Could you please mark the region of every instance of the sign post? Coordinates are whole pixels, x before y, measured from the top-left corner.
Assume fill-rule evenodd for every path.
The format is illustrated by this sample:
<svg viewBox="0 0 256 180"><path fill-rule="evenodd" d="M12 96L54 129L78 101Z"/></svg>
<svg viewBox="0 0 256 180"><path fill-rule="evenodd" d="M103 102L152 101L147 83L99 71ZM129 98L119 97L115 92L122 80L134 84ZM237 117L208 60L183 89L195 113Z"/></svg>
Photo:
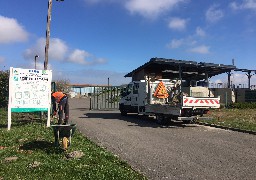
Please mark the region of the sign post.
<svg viewBox="0 0 256 180"><path fill-rule="evenodd" d="M50 120L51 98L51 92L52 70L44 70L28 69L16 68L10 67L9 88L9 93L8 116L8 131L11 127L11 112L29 112L46 111L48 112L47 123L47 127L50 127Z"/></svg>

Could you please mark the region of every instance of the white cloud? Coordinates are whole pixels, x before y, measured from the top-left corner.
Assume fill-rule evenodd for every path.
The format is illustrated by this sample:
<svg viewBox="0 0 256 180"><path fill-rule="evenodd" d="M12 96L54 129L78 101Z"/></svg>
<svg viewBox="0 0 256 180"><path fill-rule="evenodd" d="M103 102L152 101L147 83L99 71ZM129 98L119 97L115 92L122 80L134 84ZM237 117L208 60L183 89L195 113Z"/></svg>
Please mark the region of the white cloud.
<svg viewBox="0 0 256 180"><path fill-rule="evenodd" d="M50 41L49 54L49 58L50 58L63 61L68 50L68 47L64 41L60 39L56 38L52 38Z"/></svg>
<svg viewBox="0 0 256 180"><path fill-rule="evenodd" d="M67 45L63 40L56 38L51 38L50 40L49 53L49 61L56 61L71 62L77 64L88 65L103 64L107 62L106 59L100 58L98 58L83 50L77 49L76 49L72 51L67 50L69 49ZM24 58L28 60L34 60L35 56L39 54L38 62L44 62L45 56L45 38L39 38L34 46L25 50L24 54Z"/></svg>
<svg viewBox="0 0 256 180"><path fill-rule="evenodd" d="M204 37L206 34L204 30L202 28L198 27L196 29L196 35L201 36L199 37Z"/></svg>
<svg viewBox="0 0 256 180"><path fill-rule="evenodd" d="M35 61L30 61L29 65L28 66L24 65L23 66L23 67L30 68L35 68L35 64L36 62L36 69L37 69L43 70L44 68L44 59L38 59L35 63ZM52 65L50 64L48 64L47 69L53 70L52 67Z"/></svg>
<svg viewBox="0 0 256 180"><path fill-rule="evenodd" d="M228 5L234 10L235 10L239 9L239 7L237 3L236 2L232 2Z"/></svg>
<svg viewBox="0 0 256 180"><path fill-rule="evenodd" d="M6 17L2 16L0 16L0 44L3 43L3 44L5 43L22 42L26 41L28 38L28 34L22 26L18 23L16 19Z"/></svg>
<svg viewBox="0 0 256 180"><path fill-rule="evenodd" d="M237 85L242 84L247 84L248 83L247 79L248 81L248 77L244 74L239 72L235 73L231 76L232 83Z"/></svg>
<svg viewBox="0 0 256 180"><path fill-rule="evenodd" d="M213 23L218 21L222 18L224 17L224 12L220 9L218 9L218 5L212 5L206 12L206 20L209 22Z"/></svg>
<svg viewBox="0 0 256 180"><path fill-rule="evenodd" d="M167 47L173 49L178 48L184 44L184 39L174 39L172 40L171 41L168 45L167 43Z"/></svg>
<svg viewBox="0 0 256 180"><path fill-rule="evenodd" d="M85 64L87 63L86 58L90 57L91 55L87 52L83 50L75 49L69 56L68 61L73 62L80 64Z"/></svg>
<svg viewBox="0 0 256 180"><path fill-rule="evenodd" d="M184 1L185 0L127 0L125 4L126 9L130 11L133 14L137 13L147 18L155 18L159 16L159 15L163 13L171 10L180 3Z"/></svg>
<svg viewBox="0 0 256 180"><path fill-rule="evenodd" d="M107 3L119 3L125 7L131 14L138 14L146 18L148 18L152 19L156 18L160 15L173 9L178 5L183 2L185 2L188 0L84 0L84 2L88 4Z"/></svg>
<svg viewBox="0 0 256 180"><path fill-rule="evenodd" d="M240 4L234 1L235 2L230 3L230 7L234 10L247 9L256 10L256 0L243 0L241 4L240 2Z"/></svg>
<svg viewBox="0 0 256 180"><path fill-rule="evenodd" d="M36 66L37 68L35 69L44 69L44 62L40 61L42 62L36 62ZM48 64L47 69L53 70L52 69L52 68L51 64ZM33 63L31 64L33 65ZM32 66L32 67L33 67L34 66Z"/></svg>
<svg viewBox="0 0 256 180"><path fill-rule="evenodd" d="M186 27L187 20L179 18L172 18L169 22L168 27L169 25L169 28L176 30L184 30Z"/></svg>
<svg viewBox="0 0 256 180"><path fill-rule="evenodd" d="M170 43L167 44L167 47L171 49L179 48L182 47L182 48L190 46L191 48L191 46L195 46L197 43L196 39L195 41L193 37L190 36L186 38L176 39L172 39Z"/></svg>
<svg viewBox="0 0 256 180"><path fill-rule="evenodd" d="M204 54L208 54L209 52L209 46L201 45L202 46L193 47L195 48L191 48L187 51L194 53Z"/></svg>
<svg viewBox="0 0 256 180"><path fill-rule="evenodd" d="M225 80L226 79L216 79L214 82L214 83L219 84L224 84Z"/></svg>
<svg viewBox="0 0 256 180"><path fill-rule="evenodd" d="M49 59L64 61L68 48L66 44L63 40L56 38L51 38L50 41L48 55L49 53ZM44 56L45 58L45 46L46 42L45 38L39 38L36 43L35 45L30 48L25 50L24 55L25 59L34 59L35 55L38 55L43 58Z"/></svg>
<svg viewBox="0 0 256 180"><path fill-rule="evenodd" d="M247 88L248 86L248 78L245 73L242 73L238 71L233 71L231 77L231 84L235 86L235 87L240 86L238 87L243 87ZM218 83L222 83L222 85L227 87L227 75L223 74L220 74L220 75L212 77L210 80L210 84L213 83L213 85L211 86L218 87ZM251 85L255 85L256 83L256 76L252 76L251 81Z"/></svg>
<svg viewBox="0 0 256 180"><path fill-rule="evenodd" d="M72 52L71 53L67 59L70 62L72 62L85 65L90 65L101 64L105 64L107 61L105 59L101 58L97 58L92 55L89 53L83 50L77 49L76 49Z"/></svg>

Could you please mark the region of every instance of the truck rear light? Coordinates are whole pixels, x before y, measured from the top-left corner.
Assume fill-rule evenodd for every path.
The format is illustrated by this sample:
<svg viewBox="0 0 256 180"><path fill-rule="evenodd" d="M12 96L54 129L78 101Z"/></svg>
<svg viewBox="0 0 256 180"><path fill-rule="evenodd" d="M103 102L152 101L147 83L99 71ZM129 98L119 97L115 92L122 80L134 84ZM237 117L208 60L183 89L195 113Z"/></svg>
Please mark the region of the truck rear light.
<svg viewBox="0 0 256 180"><path fill-rule="evenodd" d="M183 116L185 114L185 110L183 109L181 109L181 115Z"/></svg>

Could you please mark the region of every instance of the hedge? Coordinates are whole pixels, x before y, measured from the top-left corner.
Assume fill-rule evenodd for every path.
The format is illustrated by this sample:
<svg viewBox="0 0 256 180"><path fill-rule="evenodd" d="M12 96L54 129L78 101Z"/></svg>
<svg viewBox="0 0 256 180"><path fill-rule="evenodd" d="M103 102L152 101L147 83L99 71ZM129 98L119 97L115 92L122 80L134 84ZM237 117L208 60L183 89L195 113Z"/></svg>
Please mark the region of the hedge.
<svg viewBox="0 0 256 180"><path fill-rule="evenodd" d="M9 71L0 71L0 108L3 108L8 107L8 103L9 91Z"/></svg>

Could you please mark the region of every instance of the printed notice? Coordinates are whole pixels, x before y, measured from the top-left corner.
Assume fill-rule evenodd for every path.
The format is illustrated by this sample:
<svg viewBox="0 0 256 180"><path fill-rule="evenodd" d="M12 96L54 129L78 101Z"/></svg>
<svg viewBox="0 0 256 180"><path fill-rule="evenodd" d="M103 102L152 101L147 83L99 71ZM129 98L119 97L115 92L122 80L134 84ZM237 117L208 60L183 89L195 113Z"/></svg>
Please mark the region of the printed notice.
<svg viewBox="0 0 256 180"><path fill-rule="evenodd" d="M10 98L9 104L12 109L12 112L20 112L41 111L47 111L51 102L50 96L51 90L52 71L50 70L43 70L27 69L15 68L11 68L10 71L10 91L9 91L11 99Z"/></svg>

